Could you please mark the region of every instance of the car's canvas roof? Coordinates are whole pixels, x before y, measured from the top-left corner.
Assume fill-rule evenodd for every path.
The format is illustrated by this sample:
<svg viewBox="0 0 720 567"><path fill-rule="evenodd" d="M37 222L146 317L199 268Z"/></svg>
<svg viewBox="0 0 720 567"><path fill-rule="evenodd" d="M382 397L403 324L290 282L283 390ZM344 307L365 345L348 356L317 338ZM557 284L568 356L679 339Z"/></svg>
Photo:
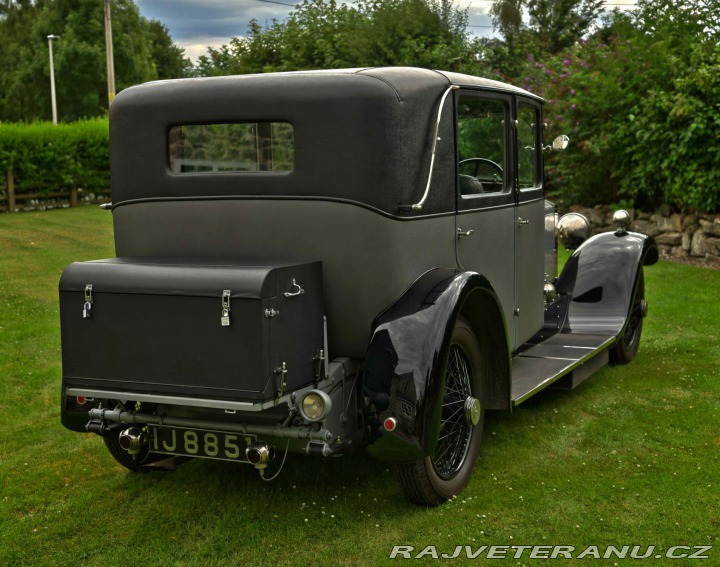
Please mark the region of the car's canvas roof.
<svg viewBox="0 0 720 567"><path fill-rule="evenodd" d="M122 90L113 103L110 114L113 200L116 204L138 199L256 196L313 197L349 200L395 216L402 204L415 203L424 192L439 101L449 85L454 84L536 98L533 94L500 82L460 74L414 68L398 67L293 72L157 81ZM293 124L295 137L295 168L287 174L250 173L174 174L168 168L168 130L173 126L191 123L283 121ZM452 168L453 108L449 103L444 110L436 170L432 183L454 184L454 174L443 179L443 172ZM431 213L435 207L432 194L425 210Z"/></svg>

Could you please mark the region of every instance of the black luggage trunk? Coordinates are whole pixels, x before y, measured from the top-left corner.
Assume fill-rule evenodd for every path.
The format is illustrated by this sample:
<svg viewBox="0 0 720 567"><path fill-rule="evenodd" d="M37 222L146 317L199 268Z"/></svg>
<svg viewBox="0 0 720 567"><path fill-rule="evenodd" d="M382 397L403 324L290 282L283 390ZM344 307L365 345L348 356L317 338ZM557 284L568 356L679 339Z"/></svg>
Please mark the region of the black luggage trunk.
<svg viewBox="0 0 720 567"><path fill-rule="evenodd" d="M60 280L60 307L64 385L110 390L249 401L265 401L276 397L281 390L289 391L312 382L318 371L318 361L314 360L323 348L322 263L275 263L269 266L238 262L143 258L116 258L71 264Z"/></svg>

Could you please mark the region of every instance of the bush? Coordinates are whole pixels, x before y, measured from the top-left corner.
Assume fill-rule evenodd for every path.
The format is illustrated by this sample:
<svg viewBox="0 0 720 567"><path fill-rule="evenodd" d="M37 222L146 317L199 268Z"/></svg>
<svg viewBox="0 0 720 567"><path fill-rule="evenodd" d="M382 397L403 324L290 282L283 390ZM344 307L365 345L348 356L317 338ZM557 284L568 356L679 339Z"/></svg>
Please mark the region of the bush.
<svg viewBox="0 0 720 567"><path fill-rule="evenodd" d="M0 173L12 168L14 173L16 193L45 193L77 187L91 191L110 188L109 131L107 119L90 119L56 126L47 122L27 124L0 124Z"/></svg>
<svg viewBox="0 0 720 567"><path fill-rule="evenodd" d="M572 139L567 151L547 156L548 187L559 205L622 203L650 210L664 203L677 210L696 209L712 212L720 210L720 48L716 40L720 35L720 5L689 0L637 0L638 10L627 13L615 12L591 37L579 40L565 52L528 55L515 82L545 98L546 139L551 140L558 134L566 134Z"/></svg>

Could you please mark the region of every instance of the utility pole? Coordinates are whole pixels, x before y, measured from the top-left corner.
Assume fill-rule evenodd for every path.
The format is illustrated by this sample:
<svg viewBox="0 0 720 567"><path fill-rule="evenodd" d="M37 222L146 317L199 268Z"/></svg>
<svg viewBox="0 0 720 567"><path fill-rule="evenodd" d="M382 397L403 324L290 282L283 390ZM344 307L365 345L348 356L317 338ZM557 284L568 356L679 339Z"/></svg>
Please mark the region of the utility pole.
<svg viewBox="0 0 720 567"><path fill-rule="evenodd" d="M115 79L114 70L113 47L111 20L110 0L104 0L104 17L105 29L106 51L107 74L108 96L108 105L111 104L115 96Z"/></svg>
<svg viewBox="0 0 720 567"><path fill-rule="evenodd" d="M51 87L51 94L52 116L53 124L57 126L57 116L56 93L55 85L53 47L52 41L61 37L51 34L47 36L49 48L50 77Z"/></svg>

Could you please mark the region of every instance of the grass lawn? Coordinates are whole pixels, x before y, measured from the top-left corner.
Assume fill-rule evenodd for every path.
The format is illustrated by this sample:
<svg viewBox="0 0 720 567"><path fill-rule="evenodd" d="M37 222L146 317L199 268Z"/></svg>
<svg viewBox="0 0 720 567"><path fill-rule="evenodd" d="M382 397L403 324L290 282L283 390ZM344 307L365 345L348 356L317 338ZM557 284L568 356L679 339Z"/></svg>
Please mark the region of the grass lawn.
<svg viewBox="0 0 720 567"><path fill-rule="evenodd" d="M66 565L89 564L148 565L370 565L386 562L393 545L412 545L417 552L432 544L442 553L452 553L455 545L568 545L581 550L588 546L655 545L657 555L675 545L714 545L705 564L720 564L720 272L662 262L646 269L646 295L650 306L637 359L629 366L606 368L571 393L546 392L520 406L513 414L492 414L486 419L483 447L471 483L463 495L436 509L419 509L404 501L391 470L362 453L327 461L291 455L277 481L263 484L251 467L208 461L187 462L174 473L130 474L115 463L97 436L64 431L59 422L61 370L57 286L61 272L69 262L113 256L112 215L95 207L0 216L0 565ZM520 559L497 560L498 564L535 564L526 554ZM615 558L603 564L638 563ZM588 560L574 559L565 564L586 564ZM665 559L653 563L684 563Z"/></svg>

